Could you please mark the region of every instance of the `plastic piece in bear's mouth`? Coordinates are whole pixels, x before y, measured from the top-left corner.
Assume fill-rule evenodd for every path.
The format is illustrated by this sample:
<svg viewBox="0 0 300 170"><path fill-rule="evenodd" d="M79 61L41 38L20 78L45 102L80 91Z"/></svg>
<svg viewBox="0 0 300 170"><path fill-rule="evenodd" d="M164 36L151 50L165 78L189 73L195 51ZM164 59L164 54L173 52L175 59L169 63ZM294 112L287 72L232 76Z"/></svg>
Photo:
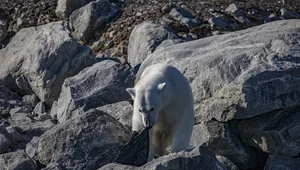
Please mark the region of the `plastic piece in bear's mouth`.
<svg viewBox="0 0 300 170"><path fill-rule="evenodd" d="M146 163L147 163L147 161L149 150L149 131L151 128L152 127L147 127L140 132L134 131L129 141L124 145L122 147L117 157L114 162L115 162L127 165L140 166Z"/></svg>

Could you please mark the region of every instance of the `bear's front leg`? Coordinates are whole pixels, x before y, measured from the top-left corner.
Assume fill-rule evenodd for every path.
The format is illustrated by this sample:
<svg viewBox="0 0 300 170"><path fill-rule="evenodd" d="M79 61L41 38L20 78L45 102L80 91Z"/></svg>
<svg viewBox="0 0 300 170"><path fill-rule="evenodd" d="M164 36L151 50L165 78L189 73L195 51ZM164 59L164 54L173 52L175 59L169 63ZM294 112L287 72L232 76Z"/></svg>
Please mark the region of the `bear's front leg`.
<svg viewBox="0 0 300 170"><path fill-rule="evenodd" d="M190 148L190 147L189 143L192 131L192 128L178 128L176 132L174 134L172 142L171 151L172 152L178 152L184 150L189 150Z"/></svg>
<svg viewBox="0 0 300 170"><path fill-rule="evenodd" d="M133 113L132 122L132 132L136 131L139 132L143 130L145 128L142 122L142 118L140 114Z"/></svg>

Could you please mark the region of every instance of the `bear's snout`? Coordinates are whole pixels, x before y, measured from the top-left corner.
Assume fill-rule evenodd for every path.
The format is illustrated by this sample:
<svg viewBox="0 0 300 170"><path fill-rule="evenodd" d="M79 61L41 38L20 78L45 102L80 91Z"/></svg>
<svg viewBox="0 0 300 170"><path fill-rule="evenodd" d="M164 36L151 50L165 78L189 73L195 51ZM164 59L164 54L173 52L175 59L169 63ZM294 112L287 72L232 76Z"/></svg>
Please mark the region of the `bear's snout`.
<svg viewBox="0 0 300 170"><path fill-rule="evenodd" d="M143 117L143 123L146 129L147 128L152 127L154 124L155 123L154 120L152 120L150 115L148 114L144 114Z"/></svg>

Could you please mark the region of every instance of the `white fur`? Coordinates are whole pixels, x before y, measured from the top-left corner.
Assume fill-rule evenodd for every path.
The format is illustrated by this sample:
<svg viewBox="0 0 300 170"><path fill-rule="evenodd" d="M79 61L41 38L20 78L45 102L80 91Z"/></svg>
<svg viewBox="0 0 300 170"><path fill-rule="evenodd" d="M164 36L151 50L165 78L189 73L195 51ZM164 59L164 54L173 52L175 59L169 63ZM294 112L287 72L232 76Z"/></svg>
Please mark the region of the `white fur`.
<svg viewBox="0 0 300 170"><path fill-rule="evenodd" d="M140 78L134 88L127 88L128 92L134 100L134 111L132 119L132 131L139 131L149 126L152 126L150 133L150 152L147 160L152 160L155 155L161 156L173 152L177 152L182 150L186 150L190 148L189 144L193 126L194 115L193 102L193 98L190 86L187 80L182 73L172 66L164 64L156 64L146 68L143 72Z"/></svg>

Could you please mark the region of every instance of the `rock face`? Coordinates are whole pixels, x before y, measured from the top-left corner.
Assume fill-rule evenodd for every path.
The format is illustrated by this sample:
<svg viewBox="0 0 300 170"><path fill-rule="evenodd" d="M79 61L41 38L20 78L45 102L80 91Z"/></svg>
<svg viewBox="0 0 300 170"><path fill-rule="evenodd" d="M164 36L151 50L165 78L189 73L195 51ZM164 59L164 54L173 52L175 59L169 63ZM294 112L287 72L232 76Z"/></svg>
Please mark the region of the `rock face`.
<svg viewBox="0 0 300 170"><path fill-rule="evenodd" d="M97 110L100 110L107 113L118 120L120 122L124 125L130 129L131 129L132 123L133 106L132 106L130 102L126 101L124 101L120 102L106 105L99 107L97 107Z"/></svg>
<svg viewBox="0 0 300 170"><path fill-rule="evenodd" d="M257 148L265 152L277 155L292 157L299 155L300 151L300 135L299 131L300 125L300 108L298 105L297 107L286 109L279 111L272 112L255 117L250 119L244 120L239 124L239 129L243 143Z"/></svg>
<svg viewBox="0 0 300 170"><path fill-rule="evenodd" d="M38 158L41 163L45 164L49 164L50 162L58 164L63 169L96 169L114 160L118 153L117 148L126 142L131 134L129 130L111 116L103 112L96 110L92 110L76 119L72 119L56 126L50 131L45 132L40 138L38 145Z"/></svg>
<svg viewBox="0 0 300 170"><path fill-rule="evenodd" d="M101 32L109 22L115 18L120 11L119 7L113 4L106 0L98 0L92 2L77 10L72 13L70 17L70 22L74 30L74 37L82 41L87 42L93 38L98 37L94 35L97 31Z"/></svg>
<svg viewBox="0 0 300 170"><path fill-rule="evenodd" d="M176 153L163 156L156 159L140 167L132 167L123 165L113 164L108 164L104 166L97 170L108 170L129 169L150 170L176 169L196 169L217 170L225 170L226 168L217 160L215 156L207 147L202 146L194 148L191 152L183 151Z"/></svg>
<svg viewBox="0 0 300 170"><path fill-rule="evenodd" d="M26 28L19 31L7 46L5 49L0 50L1 61L0 66L0 84L4 84L12 90L20 93L21 94L31 94L34 92L39 98L41 100L45 102L46 106L51 106L53 101L58 99L61 87L65 78L72 76L78 73L79 71L95 62L94 56L91 54L91 50L87 47L82 46L74 40L71 36L67 22L55 22L49 24L36 27Z"/></svg>
<svg viewBox="0 0 300 170"><path fill-rule="evenodd" d="M51 112L57 113L57 121L62 122L73 117L75 117L92 108L95 108L100 106L130 99L130 95L126 92L126 88L133 86L135 77L135 71L128 67L122 65L114 61L110 60L105 60L83 70L77 75L73 77L66 79L64 83L62 88L62 92L56 104L52 107Z"/></svg>
<svg viewBox="0 0 300 170"><path fill-rule="evenodd" d="M57 5L55 12L57 16L61 19L68 19L72 12L94 0L58 0Z"/></svg>
<svg viewBox="0 0 300 170"><path fill-rule="evenodd" d="M191 139L192 146L196 146L199 145L204 144L210 149L217 155L220 155L230 159L236 165L240 168L243 169L254 167L254 163L249 161L250 159L250 154L242 144L235 136L231 131L229 128L228 124L224 124L217 121L211 121L207 122L202 122L201 124L195 125Z"/></svg>
<svg viewBox="0 0 300 170"><path fill-rule="evenodd" d="M300 34L297 30L300 28L300 20L286 20L284 21L278 21L240 31L202 39L190 42L177 44L154 52L143 62L137 76L138 78L146 67L152 64L165 62L175 66L182 71L189 81L193 91L196 114L196 122L208 120L214 118L220 121L249 118L260 114L279 109L291 107L300 103L300 70L300 64L299 60L300 52L300 48L299 44Z"/></svg>
<svg viewBox="0 0 300 170"><path fill-rule="evenodd" d="M6 170L38 170L38 166L36 164L23 150L19 150L19 151L2 154L0 156L0 161L1 169Z"/></svg>
<svg viewBox="0 0 300 170"><path fill-rule="evenodd" d="M266 170L294 170L299 169L300 163L300 158L290 158L282 156L271 155L270 154L266 164L265 169Z"/></svg>
<svg viewBox="0 0 300 170"><path fill-rule="evenodd" d="M167 28L161 25L148 22L144 22L139 25L136 26L131 33L129 40L128 51L128 61L131 66L134 67L143 62L143 60L147 58L147 56L154 52L154 51L164 40L169 39L178 39L178 37Z"/></svg>

